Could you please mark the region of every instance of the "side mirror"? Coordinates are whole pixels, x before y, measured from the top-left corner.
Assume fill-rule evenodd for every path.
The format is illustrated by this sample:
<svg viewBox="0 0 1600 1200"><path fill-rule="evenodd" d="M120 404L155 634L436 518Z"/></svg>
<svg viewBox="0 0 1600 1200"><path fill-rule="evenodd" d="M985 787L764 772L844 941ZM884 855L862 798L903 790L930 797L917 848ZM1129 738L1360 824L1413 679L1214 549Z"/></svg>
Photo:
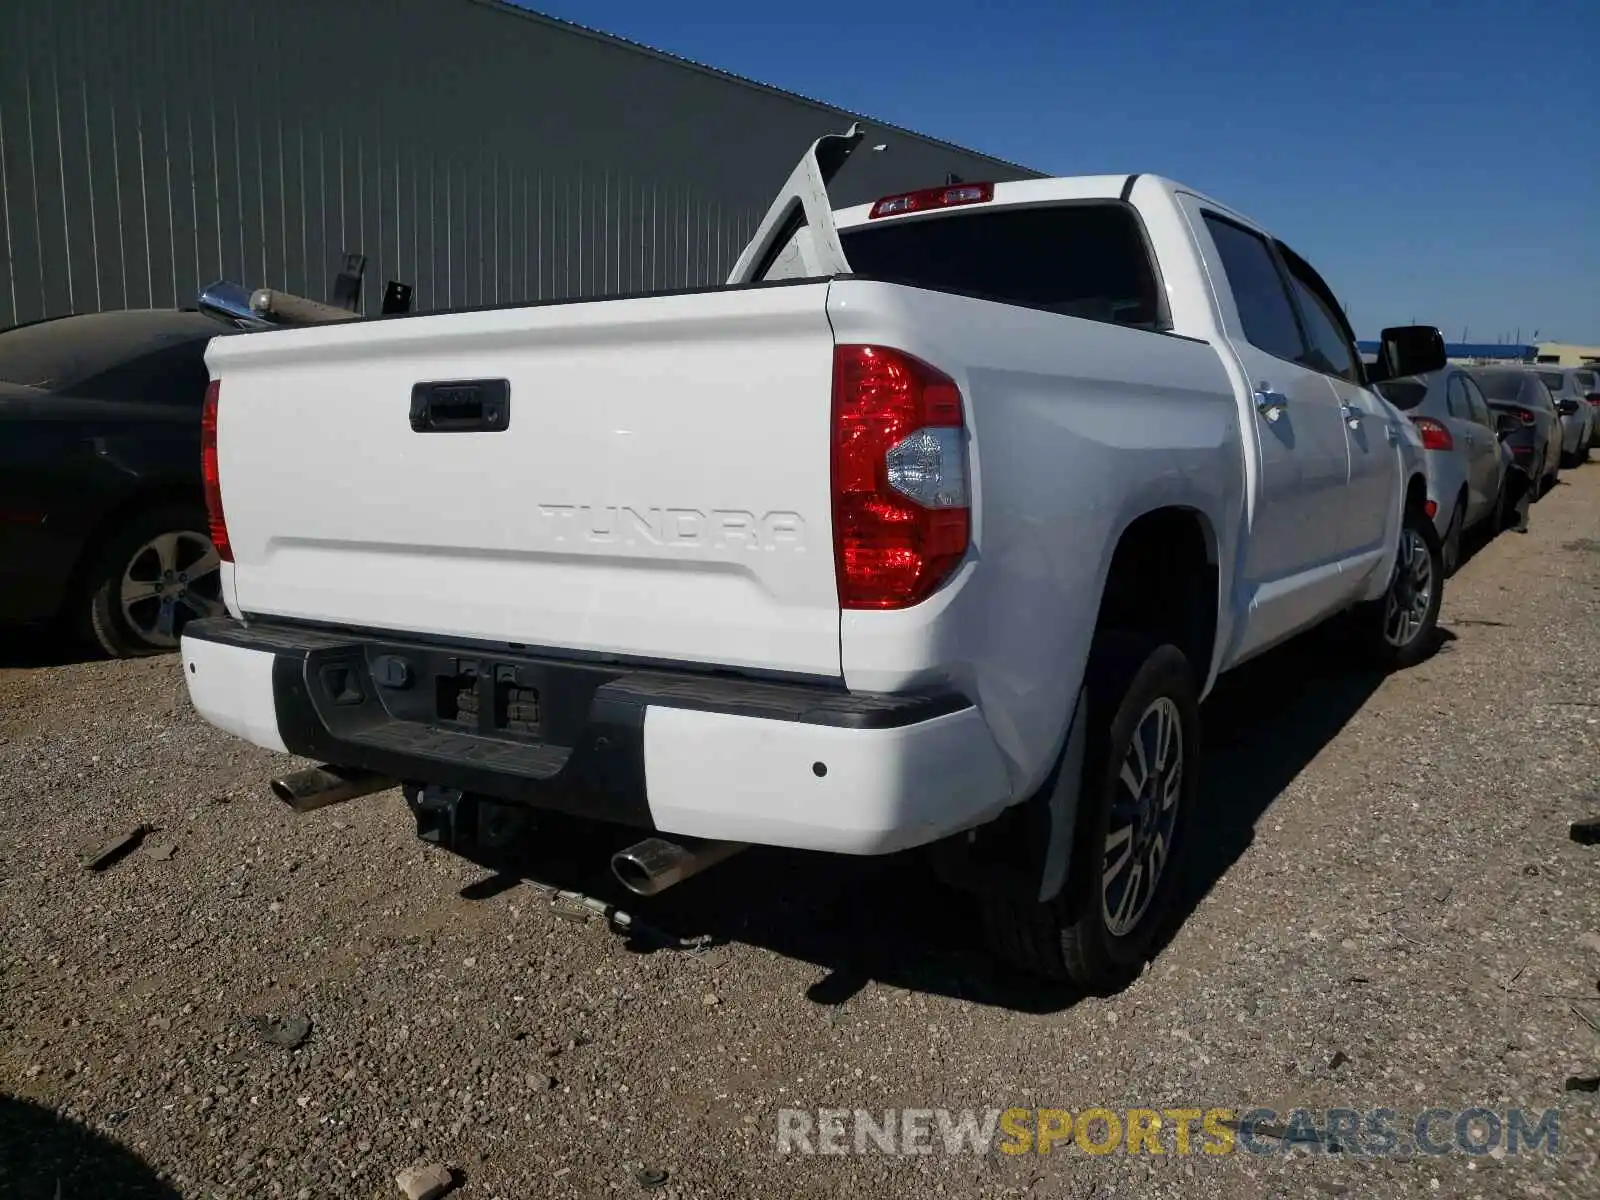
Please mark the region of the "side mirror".
<svg viewBox="0 0 1600 1200"><path fill-rule="evenodd" d="M1497 416L1495 428L1498 440L1503 441L1516 434L1523 427L1521 421L1510 413L1502 413Z"/></svg>
<svg viewBox="0 0 1600 1200"><path fill-rule="evenodd" d="M1558 402L1558 410L1563 415L1570 415L1578 411L1579 402L1570 398L1564 398Z"/></svg>
<svg viewBox="0 0 1600 1200"><path fill-rule="evenodd" d="M1442 369L1447 364L1443 334L1435 327L1418 325L1386 328L1381 333L1379 350L1376 363L1370 366L1367 372L1368 381L1373 382L1413 375L1419 375Z"/></svg>

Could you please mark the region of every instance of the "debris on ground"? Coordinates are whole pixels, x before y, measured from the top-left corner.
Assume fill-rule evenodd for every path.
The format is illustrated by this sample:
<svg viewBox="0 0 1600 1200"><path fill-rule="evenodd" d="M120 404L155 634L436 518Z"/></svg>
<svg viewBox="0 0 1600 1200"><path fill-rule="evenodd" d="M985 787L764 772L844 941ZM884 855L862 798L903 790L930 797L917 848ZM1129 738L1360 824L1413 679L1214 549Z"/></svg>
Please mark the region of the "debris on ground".
<svg viewBox="0 0 1600 1200"><path fill-rule="evenodd" d="M436 1200L452 1188L454 1180L451 1170L441 1164L434 1163L409 1168L397 1174L395 1182L402 1194L409 1200Z"/></svg>
<svg viewBox="0 0 1600 1200"><path fill-rule="evenodd" d="M1566 1078L1564 1090L1568 1092L1582 1092L1591 1093L1600 1092L1600 1075L1586 1077L1574 1076Z"/></svg>
<svg viewBox="0 0 1600 1200"><path fill-rule="evenodd" d="M1571 840L1583 845L1593 845L1600 844L1600 818L1592 818L1581 821L1573 822L1570 827L1569 834Z"/></svg>
<svg viewBox="0 0 1600 1200"><path fill-rule="evenodd" d="M653 1190L662 1186L668 1181L668 1171L656 1168L642 1167L634 1172L635 1181L643 1188L647 1190Z"/></svg>
<svg viewBox="0 0 1600 1200"><path fill-rule="evenodd" d="M1571 1011L1597 1033L1600 1033L1600 1022L1581 1009L1575 1004L1569 1002L1568 1006Z"/></svg>
<svg viewBox="0 0 1600 1200"><path fill-rule="evenodd" d="M156 861L169 861L174 855L177 847L175 842L159 842L151 845L146 851L146 855Z"/></svg>
<svg viewBox="0 0 1600 1200"><path fill-rule="evenodd" d="M1337 1070L1352 1060L1342 1051L1335 1051L1328 1063L1329 1070Z"/></svg>
<svg viewBox="0 0 1600 1200"><path fill-rule="evenodd" d="M142 823L106 841L96 845L85 853L83 864L87 870L97 872L107 869L137 848L147 834L154 831L154 827Z"/></svg>
<svg viewBox="0 0 1600 1200"><path fill-rule="evenodd" d="M305 1042L312 1028L312 1023L308 1017L296 1015L278 1018L257 1016L250 1019L249 1023L252 1029L267 1042L288 1049L296 1049Z"/></svg>

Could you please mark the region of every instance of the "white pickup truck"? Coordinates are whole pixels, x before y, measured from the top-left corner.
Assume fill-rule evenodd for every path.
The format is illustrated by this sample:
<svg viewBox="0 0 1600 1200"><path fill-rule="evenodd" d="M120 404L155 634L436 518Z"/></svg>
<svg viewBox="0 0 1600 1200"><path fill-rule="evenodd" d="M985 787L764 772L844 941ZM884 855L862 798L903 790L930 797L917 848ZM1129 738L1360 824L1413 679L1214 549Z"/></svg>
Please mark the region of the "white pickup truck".
<svg viewBox="0 0 1600 1200"><path fill-rule="evenodd" d="M976 893L997 949L1024 968L1113 989L1139 971L1170 903L1178 858L1206 824L1196 810L1200 699L1220 673L1334 614L1357 608L1364 638L1394 665L1415 662L1430 646L1444 581L1415 432L1368 383L1443 365L1443 339L1425 326L1385 330L1379 367L1364 369L1340 306L1308 263L1232 208L1150 175L954 184L832 212L825 186L861 135L821 138L800 163L724 287L588 301L514 305L217 337L211 344L203 462L229 617L190 623L181 641L186 680L199 713L243 739L331 764L274 785L300 808L402 782L422 835L468 854L491 831L545 809L637 828L646 839L614 860L620 879L648 894L750 843L870 856L930 845L944 877Z"/></svg>

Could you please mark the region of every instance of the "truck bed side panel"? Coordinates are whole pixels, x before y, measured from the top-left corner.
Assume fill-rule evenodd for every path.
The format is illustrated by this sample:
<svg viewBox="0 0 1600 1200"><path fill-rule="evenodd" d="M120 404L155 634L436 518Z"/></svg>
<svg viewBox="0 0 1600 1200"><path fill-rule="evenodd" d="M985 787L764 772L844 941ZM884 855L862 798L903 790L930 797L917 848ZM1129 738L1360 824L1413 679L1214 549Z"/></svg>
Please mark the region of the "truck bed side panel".
<svg viewBox="0 0 1600 1200"><path fill-rule="evenodd" d="M844 677L851 689L891 691L936 679L948 681L976 698L1008 763L1018 799L1042 782L1059 749L1086 661L1110 560L1122 531L1142 514L1163 507L1191 508L1205 519L1223 580L1229 580L1243 512L1243 471L1236 397L1216 348L1203 342L935 292L862 281L839 281L829 298L837 340L902 347L952 375L967 398L975 502L972 552L956 578L926 603L902 612L846 611L840 624ZM1231 610L1224 600L1218 614L1219 644L1226 644Z"/></svg>

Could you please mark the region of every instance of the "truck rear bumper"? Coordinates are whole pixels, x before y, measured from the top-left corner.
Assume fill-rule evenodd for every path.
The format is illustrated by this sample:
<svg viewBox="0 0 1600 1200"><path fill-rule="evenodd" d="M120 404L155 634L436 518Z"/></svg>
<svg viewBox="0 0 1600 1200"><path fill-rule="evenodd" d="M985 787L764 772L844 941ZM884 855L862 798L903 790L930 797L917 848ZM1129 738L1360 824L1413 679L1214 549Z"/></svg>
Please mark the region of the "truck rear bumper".
<svg viewBox="0 0 1600 1200"><path fill-rule="evenodd" d="M556 659L515 648L424 642L386 634L368 635L221 619L190 623L182 637L185 675L195 707L209 722L258 745L413 782L436 784L515 803L671 834L855 854L885 854L936 840L996 816L1011 800L1005 765L979 710L960 695L855 695L825 684L755 681L705 673Z"/></svg>

